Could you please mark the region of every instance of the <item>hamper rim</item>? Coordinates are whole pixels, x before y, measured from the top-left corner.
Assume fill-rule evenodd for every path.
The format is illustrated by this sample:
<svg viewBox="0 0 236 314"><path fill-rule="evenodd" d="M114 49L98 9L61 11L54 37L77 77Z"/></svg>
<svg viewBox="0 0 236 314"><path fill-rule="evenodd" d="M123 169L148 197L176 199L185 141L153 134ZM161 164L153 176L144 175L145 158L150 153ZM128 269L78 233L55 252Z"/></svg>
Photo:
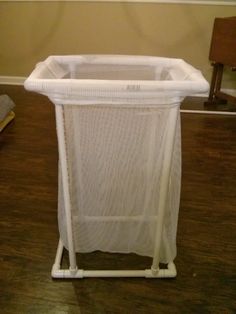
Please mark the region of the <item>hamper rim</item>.
<svg viewBox="0 0 236 314"><path fill-rule="evenodd" d="M136 95L138 97L148 97L148 93L156 93L156 96L161 93L177 93L181 96L186 96L193 93L203 93L209 91L209 84L205 79L199 70L196 69L181 59L160 57L147 56L103 55L65 55L63 56L50 56L36 66L24 83L26 89L49 95L53 98L53 93L60 94L75 94L79 90L87 93L96 94L100 92L109 97L109 93L114 93L113 97L123 94L128 98ZM62 64L66 64L70 67L70 62L78 64L105 65L119 65L154 66L163 65L170 69L176 67L183 71L185 75L184 79L178 80L121 80L95 79L57 78L44 78L39 76L41 71L48 68L52 61L58 61Z"/></svg>

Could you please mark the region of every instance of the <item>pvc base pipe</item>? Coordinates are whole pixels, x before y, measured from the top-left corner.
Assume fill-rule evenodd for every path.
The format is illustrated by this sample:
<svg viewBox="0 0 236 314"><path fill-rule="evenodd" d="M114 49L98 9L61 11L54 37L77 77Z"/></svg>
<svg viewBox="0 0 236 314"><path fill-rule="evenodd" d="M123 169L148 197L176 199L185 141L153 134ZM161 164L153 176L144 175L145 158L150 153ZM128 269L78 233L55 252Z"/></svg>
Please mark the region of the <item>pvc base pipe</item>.
<svg viewBox="0 0 236 314"><path fill-rule="evenodd" d="M156 278L172 278L176 277L177 273L175 265L173 262L170 262L167 267L167 269L161 269L155 270L151 269L139 270L90 270L76 269L78 268L72 269L61 269L61 264L63 249L63 245L60 239L59 242L57 251L54 265L53 265L51 274L53 278L71 278L71 279L75 278L79 279L93 277L133 277Z"/></svg>

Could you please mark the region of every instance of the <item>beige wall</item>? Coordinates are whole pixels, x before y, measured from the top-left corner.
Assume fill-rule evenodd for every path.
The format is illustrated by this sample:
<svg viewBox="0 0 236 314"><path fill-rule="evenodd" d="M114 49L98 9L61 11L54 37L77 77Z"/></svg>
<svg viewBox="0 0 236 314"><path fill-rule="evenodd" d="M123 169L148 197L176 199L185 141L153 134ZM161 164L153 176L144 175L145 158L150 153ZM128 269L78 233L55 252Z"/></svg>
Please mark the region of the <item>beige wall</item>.
<svg viewBox="0 0 236 314"><path fill-rule="evenodd" d="M153 55L182 58L202 71L209 81L211 74L211 67L208 61L208 55L213 22L215 17L223 17L236 15L236 6L218 6L198 5L122 3L62 2L35 2L0 2L0 76L27 76L37 62L52 54L132 54ZM236 88L236 82L230 72L225 79L225 87Z"/></svg>

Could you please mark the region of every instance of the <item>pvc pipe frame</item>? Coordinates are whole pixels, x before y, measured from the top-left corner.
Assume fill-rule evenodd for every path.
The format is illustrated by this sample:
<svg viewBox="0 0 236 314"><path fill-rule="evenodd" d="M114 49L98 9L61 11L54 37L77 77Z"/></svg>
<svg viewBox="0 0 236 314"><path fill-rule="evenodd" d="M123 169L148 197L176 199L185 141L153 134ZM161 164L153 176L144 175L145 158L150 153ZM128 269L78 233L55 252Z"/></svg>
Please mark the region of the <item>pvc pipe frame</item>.
<svg viewBox="0 0 236 314"><path fill-rule="evenodd" d="M151 269L139 270L88 270L78 269L76 261L76 254L74 244L72 225L70 187L70 181L68 167L67 151L65 133L64 109L62 105L57 104L56 107L56 118L59 153L59 158L61 165L62 179L63 193L65 205L65 210L67 233L70 269L61 269L62 256L64 248L61 239L59 241L55 260L51 274L53 278L73 278L96 277L134 277L157 278L171 278L176 277L177 274L175 265L173 262L169 262L167 269L159 269L160 257L160 251L163 229L164 215L169 183L171 162L172 158L176 127L179 111L178 107L173 107L170 112L168 124L169 124L165 138L164 153L164 161L160 181L161 191L158 206L158 214L157 229L155 239L155 245L153 261Z"/></svg>

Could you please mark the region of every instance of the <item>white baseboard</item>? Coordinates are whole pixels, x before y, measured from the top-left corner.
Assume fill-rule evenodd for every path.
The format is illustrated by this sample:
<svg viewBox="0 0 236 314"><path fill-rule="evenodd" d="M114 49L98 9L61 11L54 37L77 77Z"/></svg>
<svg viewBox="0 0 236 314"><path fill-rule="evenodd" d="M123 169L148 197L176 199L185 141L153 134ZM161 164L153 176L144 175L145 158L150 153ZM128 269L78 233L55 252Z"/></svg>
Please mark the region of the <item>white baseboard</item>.
<svg viewBox="0 0 236 314"><path fill-rule="evenodd" d="M236 89L234 89L222 88L221 91L226 93L227 94L234 96L236 96ZM201 97L208 97L209 93L203 93L201 94L194 94L190 96Z"/></svg>
<svg viewBox="0 0 236 314"><path fill-rule="evenodd" d="M236 116L236 112L223 111L205 110L193 110L181 109L180 112L184 114L196 114L213 115L223 115Z"/></svg>
<svg viewBox="0 0 236 314"><path fill-rule="evenodd" d="M23 85L23 84L26 79L26 77L12 76L0 76L0 84L3 85Z"/></svg>
<svg viewBox="0 0 236 314"><path fill-rule="evenodd" d="M222 92L224 92L232 96L236 97L236 89L226 89L222 88Z"/></svg>

